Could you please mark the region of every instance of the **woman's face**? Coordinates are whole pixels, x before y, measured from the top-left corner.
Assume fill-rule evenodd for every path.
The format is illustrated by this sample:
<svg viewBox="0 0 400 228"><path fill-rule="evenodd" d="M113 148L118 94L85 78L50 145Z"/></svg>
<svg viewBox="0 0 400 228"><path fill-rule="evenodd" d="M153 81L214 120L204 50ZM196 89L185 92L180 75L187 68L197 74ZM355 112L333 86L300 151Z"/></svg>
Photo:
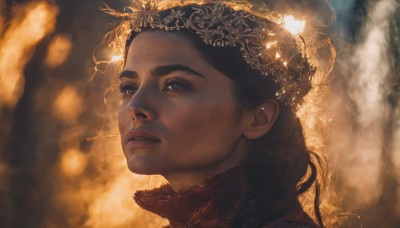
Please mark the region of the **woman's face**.
<svg viewBox="0 0 400 228"><path fill-rule="evenodd" d="M158 174L165 175L202 170L206 172L211 170L226 169L236 165L243 159L246 149L244 144L243 130L246 122L244 113L239 107L235 98L232 81L226 76L207 63L186 37L163 31L152 31L139 33L130 44L124 69L120 76L120 87L122 94L122 102L119 112L119 128L121 136L122 147L131 171L142 174Z"/></svg>

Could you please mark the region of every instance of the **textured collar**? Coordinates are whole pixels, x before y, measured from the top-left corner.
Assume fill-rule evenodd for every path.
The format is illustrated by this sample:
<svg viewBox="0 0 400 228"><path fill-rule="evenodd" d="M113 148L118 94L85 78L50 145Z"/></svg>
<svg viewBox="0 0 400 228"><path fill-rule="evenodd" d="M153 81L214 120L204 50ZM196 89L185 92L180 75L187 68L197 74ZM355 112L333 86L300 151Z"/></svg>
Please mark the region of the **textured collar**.
<svg viewBox="0 0 400 228"><path fill-rule="evenodd" d="M186 189L176 193L168 184L155 189L136 192L134 198L139 206L164 218L168 219L172 228L191 227L229 227L231 219L237 214L237 209L239 205L236 204L240 196L240 168L236 167L225 172L217 175L203 184ZM296 224L307 224L314 228L315 224L302 209L299 203L297 202L291 213L271 223L263 225L267 228L280 227L288 223L293 222Z"/></svg>
<svg viewBox="0 0 400 228"><path fill-rule="evenodd" d="M138 205L144 209L152 212L164 218L168 219L173 227L228 227L230 218L233 216L235 210L234 208L240 193L239 168L234 168L217 175L210 180L206 180L204 184L189 188L176 193L168 184L156 189L136 192L134 198Z"/></svg>

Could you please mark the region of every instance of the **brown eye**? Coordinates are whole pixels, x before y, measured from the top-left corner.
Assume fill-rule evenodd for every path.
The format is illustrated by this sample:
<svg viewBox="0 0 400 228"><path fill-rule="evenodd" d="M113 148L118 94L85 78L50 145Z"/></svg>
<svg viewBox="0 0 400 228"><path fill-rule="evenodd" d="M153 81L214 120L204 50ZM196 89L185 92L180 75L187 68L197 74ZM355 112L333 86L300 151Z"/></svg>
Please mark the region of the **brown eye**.
<svg viewBox="0 0 400 228"><path fill-rule="evenodd" d="M137 89L137 87L133 85L129 84L121 84L119 87L120 93L124 96L122 97L129 96L130 96L136 93Z"/></svg>
<svg viewBox="0 0 400 228"><path fill-rule="evenodd" d="M170 79L166 80L164 87L162 90L163 91L181 92L190 91L191 89L191 87L189 83L181 79L172 78L174 79Z"/></svg>

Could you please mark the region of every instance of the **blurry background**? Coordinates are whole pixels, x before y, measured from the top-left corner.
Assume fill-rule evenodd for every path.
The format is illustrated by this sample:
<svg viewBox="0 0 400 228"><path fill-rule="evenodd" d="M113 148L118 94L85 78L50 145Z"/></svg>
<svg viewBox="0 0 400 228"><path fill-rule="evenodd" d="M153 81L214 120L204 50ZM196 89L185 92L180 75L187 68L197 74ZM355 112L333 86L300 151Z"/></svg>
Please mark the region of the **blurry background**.
<svg viewBox="0 0 400 228"><path fill-rule="evenodd" d="M120 148L116 128L116 109L118 101L110 95L111 77L116 70L112 61L112 54L103 41L104 35L118 25L119 21L101 11L100 7L106 3L119 10L128 5L130 0L67 0L0 0L0 227L152 227L162 225L162 221L138 209L131 197L136 189L159 184L160 178L135 176L128 171ZM342 199L342 208L353 213L346 227L400 227L400 28L400 0L331 0L329 5L323 0L264 0L265 4L274 9L300 15L307 15L313 26L331 36L337 49L337 60L333 74L331 97L326 107L330 112L330 138L327 146L336 190Z"/></svg>

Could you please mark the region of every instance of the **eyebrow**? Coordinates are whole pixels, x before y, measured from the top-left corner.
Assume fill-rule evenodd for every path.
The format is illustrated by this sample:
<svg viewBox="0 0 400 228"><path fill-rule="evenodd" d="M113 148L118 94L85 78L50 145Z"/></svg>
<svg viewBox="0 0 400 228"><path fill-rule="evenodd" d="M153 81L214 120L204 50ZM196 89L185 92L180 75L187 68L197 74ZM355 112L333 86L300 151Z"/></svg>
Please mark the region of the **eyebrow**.
<svg viewBox="0 0 400 228"><path fill-rule="evenodd" d="M151 70L151 74L155 77L161 77L169 74L175 71L183 71L195 76L198 76L204 78L206 77L202 74L196 71L191 68L184 65L178 64L173 64L175 65L170 65L158 66ZM138 79L138 73L134 71L127 70L123 71L122 71L119 77L119 78L126 77L134 79Z"/></svg>
<svg viewBox="0 0 400 228"><path fill-rule="evenodd" d="M126 71L122 71L120 74L119 78L125 77L129 78L134 79L138 78L138 76L137 72L133 71L125 70Z"/></svg>

